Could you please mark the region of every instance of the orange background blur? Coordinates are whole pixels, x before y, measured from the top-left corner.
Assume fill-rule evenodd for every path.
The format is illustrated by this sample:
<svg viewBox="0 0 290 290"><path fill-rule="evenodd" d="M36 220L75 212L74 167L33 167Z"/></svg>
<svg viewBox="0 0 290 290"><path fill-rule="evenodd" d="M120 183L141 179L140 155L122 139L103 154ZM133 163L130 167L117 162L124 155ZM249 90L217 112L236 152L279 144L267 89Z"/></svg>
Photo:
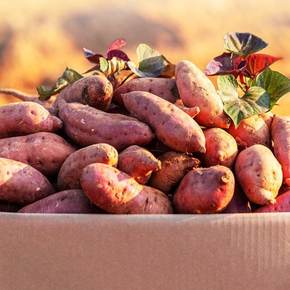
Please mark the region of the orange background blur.
<svg viewBox="0 0 290 290"><path fill-rule="evenodd" d="M82 47L86 47L102 53L111 41L119 37L124 37L128 42L127 50L131 56L135 54L136 45L141 42L145 42L160 50L172 61L176 61L182 58L191 60L203 69L210 58L222 52L223 48L223 35L229 31L251 32L261 37L269 43L269 47L265 49L265 53L273 54L285 58L278 63L273 65L273 69L279 70L290 78L290 1L284 0L267 0L261 1L239 0L169 0L165 1L157 0L136 1L92 0L66 1L56 0L0 0L0 87L14 87L35 94L35 87L41 83L49 84L60 75L67 65L81 72L91 66L84 58L82 54ZM281 103L274 109L281 114L290 114L290 93L281 99ZM1 102L8 101L2 96Z"/></svg>

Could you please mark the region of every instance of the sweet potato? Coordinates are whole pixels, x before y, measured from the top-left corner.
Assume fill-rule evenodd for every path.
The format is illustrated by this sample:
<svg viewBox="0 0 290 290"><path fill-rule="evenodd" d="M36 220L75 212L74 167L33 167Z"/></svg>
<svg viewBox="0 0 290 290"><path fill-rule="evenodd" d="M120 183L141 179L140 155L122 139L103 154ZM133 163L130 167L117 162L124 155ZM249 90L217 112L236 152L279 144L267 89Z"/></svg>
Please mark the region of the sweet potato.
<svg viewBox="0 0 290 290"><path fill-rule="evenodd" d="M205 152L205 138L201 129L193 119L173 104L150 93L137 91L121 95L125 106L129 112L140 120L149 124L154 130L158 139L173 150L183 152Z"/></svg>
<svg viewBox="0 0 290 290"><path fill-rule="evenodd" d="M107 110L109 107L112 99L113 91L113 87L111 83L105 76L99 75L95 75L91 76L85 77L73 83L67 87L63 89L57 98L54 106L58 108L59 101L62 99L69 103L74 102L86 104L101 110Z"/></svg>
<svg viewBox="0 0 290 290"><path fill-rule="evenodd" d="M118 165L118 169L126 173L134 178L138 183L142 184L146 184L151 176L152 172L157 171L161 168L161 162L155 158L153 154L147 150L141 147L134 145L132 145L120 153L119 158Z"/></svg>
<svg viewBox="0 0 290 290"><path fill-rule="evenodd" d="M270 130L267 124L262 117L257 115L248 118L241 121L239 125L236 128L232 122L228 131L236 140L236 141L241 148L245 148L257 144L261 144L265 146L269 147L270 143Z"/></svg>
<svg viewBox="0 0 290 290"><path fill-rule="evenodd" d="M5 138L0 140L0 157L11 159L25 163L35 168L41 172L45 175L51 175L57 173L65 159L73 152L76 150L61 137L53 133L48 133L44 132L42 133L36 133L25 136Z"/></svg>
<svg viewBox="0 0 290 290"><path fill-rule="evenodd" d="M290 117L275 116L272 123L271 132L274 145L274 153L275 155L282 167L284 183L290 186Z"/></svg>
<svg viewBox="0 0 290 290"><path fill-rule="evenodd" d="M134 91L143 91L151 93L160 97L172 103L176 101L177 97L174 92L178 89L176 87L176 83L174 79L164 78L151 78L136 78L129 81L124 84L115 90L113 98L117 103L122 104L122 100L121 95L127 93Z"/></svg>
<svg viewBox="0 0 290 290"><path fill-rule="evenodd" d="M192 63L188 61L184 60L177 63L176 66L175 76L176 78L176 84L181 98L185 106L190 107L194 107L196 106L200 108L200 113L196 117L197 122L202 126L211 127L228 128L230 124L229 118L224 114L223 109L223 105L222 101L220 97L217 93L214 86L211 82L199 68Z"/></svg>
<svg viewBox="0 0 290 290"><path fill-rule="evenodd" d="M58 175L58 182L57 180L58 189L62 190L67 189L80 189L80 183L79 181L83 168L92 163L104 163L112 166L116 166L118 161L118 153L116 149L108 144L103 144L101 143L88 146L77 151L72 154L66 159L61 168Z"/></svg>
<svg viewBox="0 0 290 290"><path fill-rule="evenodd" d="M26 204L31 203L48 195L54 192L54 188L46 178L38 171L32 167L26 164L16 161L4 158L0 158L0 200L13 203Z"/></svg>
<svg viewBox="0 0 290 290"><path fill-rule="evenodd" d="M17 205L19 204L5 202L1 201L0 202L0 212L17 212L21 206Z"/></svg>
<svg viewBox="0 0 290 290"><path fill-rule="evenodd" d="M62 102L59 108L59 115L64 123L64 128L67 135L78 144L85 146L100 143L107 143L119 150L123 149L131 145L144 145L149 143L153 138L153 134L149 126L137 120L137 119L119 114L112 114L101 111L94 108L77 103L70 103Z"/></svg>
<svg viewBox="0 0 290 290"><path fill-rule="evenodd" d="M271 126L273 119L274 115L270 110L269 112L263 113L262 113L259 115L265 122L270 129L271 127Z"/></svg>
<svg viewBox="0 0 290 290"><path fill-rule="evenodd" d="M82 190L75 189L77 190L67 190L55 193L42 199L28 205L27 205L19 210L20 213L79 213L77 214L84 213L99 213L98 209L94 206L84 194Z"/></svg>
<svg viewBox="0 0 290 290"><path fill-rule="evenodd" d="M236 184L235 191L232 199L228 205L223 212L224 213L249 213L252 211L250 202L249 201L245 194L242 191L240 187Z"/></svg>
<svg viewBox="0 0 290 290"><path fill-rule="evenodd" d="M195 106L196 107L188 107L184 106L183 102L181 101L183 100L178 99L175 103L176 106L183 111L193 118L195 118L200 112L200 111L199 107Z"/></svg>
<svg viewBox="0 0 290 290"><path fill-rule="evenodd" d="M109 213L124 214L168 214L172 212L172 209L169 201L166 195L159 190L146 186L140 185L135 179L113 167L99 163L95 163L84 168L81 178L81 185L84 192L95 205Z"/></svg>
<svg viewBox="0 0 290 290"><path fill-rule="evenodd" d="M51 115L45 108L38 104L33 102L23 102L21 103L14 103L2 106L0 106L0 138L12 136L23 135L39 132L50 132L58 130L62 127L62 121L56 117Z"/></svg>
<svg viewBox="0 0 290 290"><path fill-rule="evenodd" d="M161 169L158 171L153 173L150 182L150 186L158 189L168 194L174 186L178 184L178 183L185 175L189 171L193 168L198 167L201 162L195 158L182 153L172 152L167 152L160 156L159 159L161 162Z"/></svg>
<svg viewBox="0 0 290 290"><path fill-rule="evenodd" d="M205 131L206 144L205 163L208 166L219 165L223 165L228 167L232 166L235 160L236 156L238 152L238 148L237 144L235 140L232 136L222 129L218 128L211 128Z"/></svg>
<svg viewBox="0 0 290 290"><path fill-rule="evenodd" d="M264 146L259 144L256 144L242 151L238 156L235 165L235 171L237 179L248 198L252 202L260 205L264 205L275 202L275 199L282 184L282 171L281 166L276 159L271 150Z"/></svg>
<svg viewBox="0 0 290 290"><path fill-rule="evenodd" d="M192 213L216 213L221 211L228 205L232 198L234 193L235 183L234 175L229 168L218 165L207 168L196 168L187 173L181 182L174 195L174 205L177 212L189 214Z"/></svg>

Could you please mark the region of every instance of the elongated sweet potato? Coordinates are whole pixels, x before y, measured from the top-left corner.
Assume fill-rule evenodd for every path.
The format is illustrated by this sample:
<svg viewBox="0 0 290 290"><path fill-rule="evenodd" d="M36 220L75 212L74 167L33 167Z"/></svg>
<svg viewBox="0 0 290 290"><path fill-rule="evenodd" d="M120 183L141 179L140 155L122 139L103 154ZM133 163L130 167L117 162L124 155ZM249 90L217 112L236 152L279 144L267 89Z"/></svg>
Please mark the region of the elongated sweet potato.
<svg viewBox="0 0 290 290"><path fill-rule="evenodd" d="M62 121L56 117L51 115L45 108L38 104L34 102L23 102L21 103L14 103L2 106L0 106L0 138L12 136L23 135L39 132L50 132L58 130L62 127Z"/></svg>
<svg viewBox="0 0 290 290"><path fill-rule="evenodd" d="M223 109L223 105L222 101L220 97L217 93L214 86L211 82L199 68L192 63L188 61L184 60L177 63L176 66L175 76L176 78L176 84L181 98L185 106L190 107L199 107L200 113L196 117L197 122L201 125L208 127L228 128L230 124L229 118L224 114Z"/></svg>
<svg viewBox="0 0 290 290"><path fill-rule="evenodd" d="M26 204L31 203L48 195L54 192L54 189L48 180L38 171L32 167L26 164L16 161L4 158L0 158L0 200L9 202L13 203Z"/></svg>
<svg viewBox="0 0 290 290"><path fill-rule="evenodd" d="M236 184L235 189L235 191L232 199L228 205L223 212L224 213L249 213L252 211L250 202L249 201L245 194L242 191L240 187Z"/></svg>
<svg viewBox="0 0 290 290"><path fill-rule="evenodd" d="M161 167L161 162L156 158L155 158L153 154L147 150L141 147L134 145L132 145L120 153L119 158L118 165L118 169L128 174L134 178L138 183L142 184L146 184L150 177L153 171L158 171Z"/></svg>
<svg viewBox="0 0 290 290"><path fill-rule="evenodd" d="M58 182L57 180L58 189L62 190L67 189L80 189L80 183L79 181L83 168L90 164L95 163L104 163L112 166L116 166L118 161L118 154L117 150L113 147L107 144L99 143L101 144L96 144L80 149L72 154L66 159L61 168L58 175Z"/></svg>
<svg viewBox="0 0 290 290"><path fill-rule="evenodd" d="M282 171L281 166L268 148L260 144L256 144L242 151L238 156L235 165L235 173L240 185L250 201L260 205L264 205L275 202L275 199L282 184Z"/></svg>
<svg viewBox="0 0 290 290"><path fill-rule="evenodd" d="M154 130L158 139L166 145L174 150L182 152L205 152L205 138L201 129L193 119L173 104L150 93L137 91L121 95L125 106L129 112L140 120L149 124Z"/></svg>
<svg viewBox="0 0 290 290"><path fill-rule="evenodd" d="M172 209L169 201L166 195L159 190L146 186L141 185L135 181L135 179L113 167L99 163L95 163L84 168L81 178L81 185L84 192L95 205L109 213L124 214L168 214L172 212Z"/></svg>
<svg viewBox="0 0 290 290"><path fill-rule="evenodd" d="M269 204L261 207L256 210L255 212L259 213L272 212L290 212L290 191L286 191L286 192L278 196L275 203L273 204Z"/></svg>
<svg viewBox="0 0 290 290"><path fill-rule="evenodd" d="M0 140L0 157L11 159L25 163L35 168L41 172L45 175L51 175L57 173L65 159L72 153L76 150L61 137L53 133L40 132L42 133L36 133L25 136L5 138Z"/></svg>
<svg viewBox="0 0 290 290"><path fill-rule="evenodd" d="M86 213L97 213L101 211L96 207L94 206L84 194L82 190L67 190L55 193L42 199L28 205L27 205L19 210L20 213L79 213L77 214Z"/></svg>
<svg viewBox="0 0 290 290"><path fill-rule="evenodd" d="M198 167L201 162L197 159L188 155L181 153L171 151L165 153L158 158L161 162L161 169L158 171L153 173L150 182L150 186L158 189L168 194L174 186L178 184L178 183L185 175L189 171L193 168Z"/></svg>
<svg viewBox="0 0 290 290"><path fill-rule="evenodd" d="M137 119L119 114L112 114L101 111L94 108L77 103L72 103L60 102L59 111L59 115L64 123L64 128L67 135L78 144L85 146L100 143L106 143L111 145L118 150L125 148L131 145L144 145L149 143L153 138L153 134L149 126L137 120Z"/></svg>
<svg viewBox="0 0 290 290"><path fill-rule="evenodd" d="M232 136L222 129L218 128L211 128L205 131L206 145L205 164L208 166L219 165L223 165L228 167L232 166L235 160L236 156L238 152L238 148L237 144L235 140Z"/></svg>
<svg viewBox="0 0 290 290"><path fill-rule="evenodd" d="M223 166L218 165L207 168L197 168L193 169L188 173L185 176L182 180L174 196L174 205L176 210L180 213L214 213L222 211L230 202L234 194L235 182L234 176L230 169Z"/></svg>
<svg viewBox="0 0 290 290"><path fill-rule="evenodd" d="M93 76L88 76L81 79L73 83L67 87L63 89L57 98L54 106L58 108L59 101L64 100L69 103L74 102L86 104L101 110L107 110L109 107L112 99L113 91L113 87L111 83L105 76L101 75L95 75Z"/></svg>
<svg viewBox="0 0 290 290"><path fill-rule="evenodd" d="M117 89L114 93L113 100L122 105L122 100L121 95L127 93L134 91L143 91L151 93L156 95L172 103L176 101L177 97L175 93L173 92L177 90L176 83L174 79L164 78L151 78L136 78L129 81L124 84Z"/></svg>
<svg viewBox="0 0 290 290"><path fill-rule="evenodd" d="M274 144L274 153L275 155L282 167L284 183L290 186L290 117L275 116L272 123L271 131L272 137Z"/></svg>
<svg viewBox="0 0 290 290"><path fill-rule="evenodd" d="M236 128L232 122L228 131L236 140L236 141L241 148L245 148L257 144L261 144L265 146L269 147L270 143L270 130L267 124L262 117L257 115L248 118L241 121L239 125Z"/></svg>

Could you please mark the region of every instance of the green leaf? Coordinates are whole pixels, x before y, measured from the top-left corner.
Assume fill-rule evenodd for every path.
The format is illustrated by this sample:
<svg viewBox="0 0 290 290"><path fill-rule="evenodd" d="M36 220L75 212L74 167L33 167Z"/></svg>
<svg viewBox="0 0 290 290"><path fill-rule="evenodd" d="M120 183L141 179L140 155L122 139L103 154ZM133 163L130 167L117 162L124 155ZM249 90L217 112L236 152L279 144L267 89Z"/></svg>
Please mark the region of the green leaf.
<svg viewBox="0 0 290 290"><path fill-rule="evenodd" d="M276 105L279 99L285 94L290 92L290 79L288 78L284 75L276 71L274 71L269 68L268 68L257 76L256 83L256 85L261 87L265 89L270 96L270 109L275 105Z"/></svg>
<svg viewBox="0 0 290 290"><path fill-rule="evenodd" d="M142 44L139 44L136 51L137 53L138 61L139 63L146 59L157 56L161 56L160 52L152 48L148 45L144 43L140 43Z"/></svg>
<svg viewBox="0 0 290 290"><path fill-rule="evenodd" d="M256 52L261 50L267 46L268 44L260 38L250 33L246 33L230 32L232 33L227 33L224 37L224 46L226 50L235 54L245 56Z"/></svg>
<svg viewBox="0 0 290 290"><path fill-rule="evenodd" d="M99 60L99 67L100 71L105 72L107 72L109 68L109 62L104 57L100 57Z"/></svg>
<svg viewBox="0 0 290 290"><path fill-rule="evenodd" d="M58 78L54 86L53 87L49 87L42 85L37 87L37 91L39 95L39 99L42 100L47 100L53 95L54 95L58 93L67 86L80 79L84 77L83 76L74 70L69 68L66 68L61 77Z"/></svg>
<svg viewBox="0 0 290 290"><path fill-rule="evenodd" d="M242 97L239 96L238 91L238 84L235 78L231 75L224 76L218 76L218 86L224 105L224 110L226 114L230 117L236 126L244 119L257 114L268 111L270 107L270 96L263 88L254 86L249 89Z"/></svg>

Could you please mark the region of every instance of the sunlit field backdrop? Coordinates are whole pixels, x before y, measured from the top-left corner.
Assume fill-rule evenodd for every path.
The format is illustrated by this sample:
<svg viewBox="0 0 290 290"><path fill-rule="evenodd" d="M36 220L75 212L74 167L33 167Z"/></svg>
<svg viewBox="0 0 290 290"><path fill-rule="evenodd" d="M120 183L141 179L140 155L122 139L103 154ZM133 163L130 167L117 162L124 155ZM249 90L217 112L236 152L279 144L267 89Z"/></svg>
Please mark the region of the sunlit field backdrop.
<svg viewBox="0 0 290 290"><path fill-rule="evenodd" d="M212 57L222 52L223 46L223 35L229 31L251 32L261 37L269 43L269 47L263 52L283 57L284 59L272 67L290 77L290 1L282 0L267 0L261 1L239 0L145 0L118 1L112 0L86 0L72 1L50 0L0 0L0 87L15 87L35 94L35 87L40 83L50 83L59 76L67 65L81 72L89 68L89 63L82 56L82 46L102 52L111 41L119 37L125 38L128 42L127 52L134 56L136 45L141 42L145 42L160 50L173 62L182 59L188 59L203 68ZM281 114L290 114L290 94L281 100L275 111ZM2 96L1 103L9 101Z"/></svg>

